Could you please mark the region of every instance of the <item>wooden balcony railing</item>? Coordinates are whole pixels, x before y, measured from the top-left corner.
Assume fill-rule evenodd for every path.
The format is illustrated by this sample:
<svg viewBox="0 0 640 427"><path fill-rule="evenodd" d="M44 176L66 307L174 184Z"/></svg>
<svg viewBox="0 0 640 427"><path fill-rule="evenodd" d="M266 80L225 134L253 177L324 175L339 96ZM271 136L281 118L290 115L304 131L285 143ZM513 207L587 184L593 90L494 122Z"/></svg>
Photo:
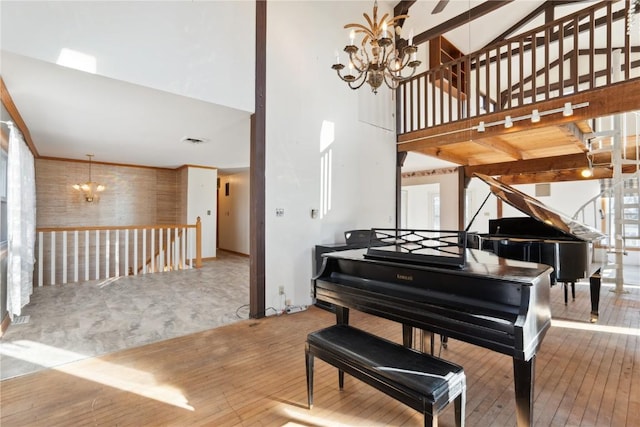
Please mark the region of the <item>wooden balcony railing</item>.
<svg viewBox="0 0 640 427"><path fill-rule="evenodd" d="M615 0L602 2L512 38L505 40L422 73L401 84L398 89L398 105L397 134L404 134L458 121L592 90L617 82L640 77L640 59L633 59L640 51L638 46L631 46L627 26L629 0Z"/></svg>
<svg viewBox="0 0 640 427"><path fill-rule="evenodd" d="M135 275L194 268L200 268L202 264L201 249L201 223L199 217L195 225L184 224L168 225L133 226L72 227L40 228L36 229L36 266L33 285L42 286L112 278L128 275Z"/></svg>

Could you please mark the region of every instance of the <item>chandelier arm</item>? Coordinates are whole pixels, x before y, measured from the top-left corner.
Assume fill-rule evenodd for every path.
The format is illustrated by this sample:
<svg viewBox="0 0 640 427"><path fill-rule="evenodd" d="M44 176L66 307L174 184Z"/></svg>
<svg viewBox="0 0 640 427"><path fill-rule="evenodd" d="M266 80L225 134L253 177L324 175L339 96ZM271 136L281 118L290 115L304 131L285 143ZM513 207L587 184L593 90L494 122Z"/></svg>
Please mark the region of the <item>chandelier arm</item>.
<svg viewBox="0 0 640 427"><path fill-rule="evenodd" d="M348 82L349 87L353 90L360 89L358 88L362 87L367 80L366 76L367 76L368 73L364 73L359 76L354 81L350 82ZM360 77L363 77L359 84L356 86L354 86L354 83L357 82Z"/></svg>
<svg viewBox="0 0 640 427"><path fill-rule="evenodd" d="M393 81L402 82L411 79L414 75L416 71L417 67L414 67L413 66L412 71L409 75L405 76L397 76L399 77L393 76L389 71L389 79L390 77ZM385 73L385 77L386 79L386 74L388 73Z"/></svg>
<svg viewBox="0 0 640 427"><path fill-rule="evenodd" d="M366 62L355 53L350 53L349 55L349 59L350 61L358 72L361 73L365 72L367 68L365 64L369 62L368 57ZM365 53L366 55L366 50Z"/></svg>
<svg viewBox="0 0 640 427"><path fill-rule="evenodd" d="M351 82L356 81L361 78L364 73L365 72L359 72L357 76L352 76L355 78L351 79L347 79L340 74L340 70L336 70L337 73L339 78L344 81L350 84Z"/></svg>
<svg viewBox="0 0 640 427"><path fill-rule="evenodd" d="M386 72L383 75L385 84L391 89L397 89L397 88L402 80L399 80L393 77L390 73ZM389 82L389 77L391 80L391 82Z"/></svg>

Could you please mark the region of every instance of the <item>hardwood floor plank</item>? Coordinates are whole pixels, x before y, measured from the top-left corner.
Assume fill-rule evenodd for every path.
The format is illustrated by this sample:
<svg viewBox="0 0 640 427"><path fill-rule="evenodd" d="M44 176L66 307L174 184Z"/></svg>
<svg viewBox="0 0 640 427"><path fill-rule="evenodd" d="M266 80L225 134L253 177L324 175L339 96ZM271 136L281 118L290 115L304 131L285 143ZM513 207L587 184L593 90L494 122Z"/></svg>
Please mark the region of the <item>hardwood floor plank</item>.
<svg viewBox="0 0 640 427"><path fill-rule="evenodd" d="M313 409L308 411L304 359L304 344L307 333L335 323L334 315L313 306L305 312L257 320L251 320L85 360L0 382L0 423L3 427L74 425L165 426L204 425L227 426L360 426L399 425L413 427L422 426L422 415L367 385L347 375L343 392L338 389L336 368L316 359ZM551 326L537 356L534 413L536 425L570 426L632 426L637 424L640 407L640 337L632 332L640 327L640 290L636 288L621 297L603 289L601 300L601 319L595 326L585 323L589 313L588 294L582 286L578 291L576 301L564 306L561 289L552 291L552 312L555 319L568 321L567 326ZM440 356L464 367L467 378L467 426L515 426L512 362L510 358L460 341L450 340L448 348L441 351ZM400 343L401 331L399 324L352 311L352 324ZM440 416L440 427L455 426L451 404ZM596 329L607 326L619 328L618 332Z"/></svg>

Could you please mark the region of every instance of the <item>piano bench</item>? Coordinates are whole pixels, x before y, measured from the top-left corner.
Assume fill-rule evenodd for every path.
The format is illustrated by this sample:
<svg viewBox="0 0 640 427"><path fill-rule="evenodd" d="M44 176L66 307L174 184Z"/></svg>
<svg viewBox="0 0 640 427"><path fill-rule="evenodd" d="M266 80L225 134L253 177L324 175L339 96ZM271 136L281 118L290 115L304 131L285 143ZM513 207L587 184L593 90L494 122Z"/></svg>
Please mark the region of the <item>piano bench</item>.
<svg viewBox="0 0 640 427"><path fill-rule="evenodd" d="M437 416L450 402L454 400L456 425L464 427L466 390L466 380L463 368L441 359L400 345L346 325L336 325L308 334L305 352L307 381L308 403L310 410L313 404L313 384L314 356L339 369L339 389L344 389L344 371L401 402L423 413L425 426L437 426Z"/></svg>

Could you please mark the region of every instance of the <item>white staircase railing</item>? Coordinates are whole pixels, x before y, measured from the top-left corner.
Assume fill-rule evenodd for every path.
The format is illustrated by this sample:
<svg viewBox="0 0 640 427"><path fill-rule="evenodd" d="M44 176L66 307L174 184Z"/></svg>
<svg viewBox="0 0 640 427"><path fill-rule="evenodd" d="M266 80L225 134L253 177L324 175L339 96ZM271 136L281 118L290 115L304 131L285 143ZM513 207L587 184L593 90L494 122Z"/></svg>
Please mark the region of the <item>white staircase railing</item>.
<svg viewBox="0 0 640 427"><path fill-rule="evenodd" d="M199 217L195 225L182 224L174 225L134 226L70 227L40 228L36 230L36 266L33 285L42 286L112 278L128 275L135 275L182 269L197 268L201 267L201 225Z"/></svg>

